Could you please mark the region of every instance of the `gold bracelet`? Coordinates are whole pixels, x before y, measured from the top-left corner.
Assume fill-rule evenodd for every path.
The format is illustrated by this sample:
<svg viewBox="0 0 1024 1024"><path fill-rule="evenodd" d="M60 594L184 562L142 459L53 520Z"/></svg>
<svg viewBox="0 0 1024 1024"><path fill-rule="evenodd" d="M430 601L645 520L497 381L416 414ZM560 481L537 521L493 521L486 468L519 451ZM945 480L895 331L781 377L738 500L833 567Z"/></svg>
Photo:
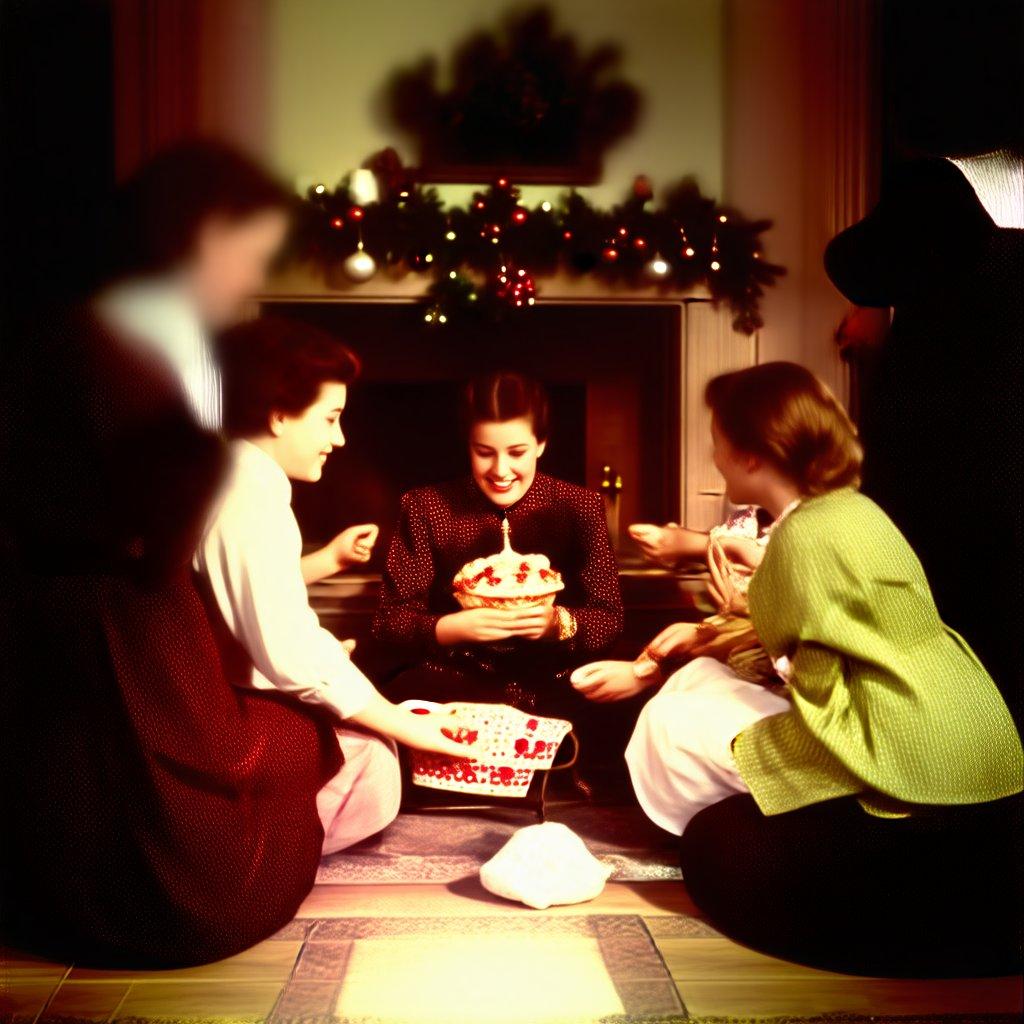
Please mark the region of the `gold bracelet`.
<svg viewBox="0 0 1024 1024"><path fill-rule="evenodd" d="M562 641L571 639L577 634L578 624L573 614L567 608L557 605L555 610L558 623L558 629L557 640Z"/></svg>

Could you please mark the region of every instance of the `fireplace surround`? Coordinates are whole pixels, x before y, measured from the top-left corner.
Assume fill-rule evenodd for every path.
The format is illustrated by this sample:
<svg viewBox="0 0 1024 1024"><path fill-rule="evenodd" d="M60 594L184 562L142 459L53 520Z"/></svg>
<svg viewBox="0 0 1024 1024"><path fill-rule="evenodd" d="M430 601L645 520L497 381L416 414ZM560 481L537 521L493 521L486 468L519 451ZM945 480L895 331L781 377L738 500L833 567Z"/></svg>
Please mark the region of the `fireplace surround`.
<svg viewBox="0 0 1024 1024"><path fill-rule="evenodd" d="M756 363L758 339L732 331L728 314L700 295L661 295L654 289L590 291L571 281L540 281L537 305L493 324L431 326L424 321L415 280L391 281L380 275L368 284L338 288L305 278L285 283L261 298L261 306L280 315L304 319L336 333L360 355L365 370L352 391L343 424L349 444L326 464L324 479L314 487L296 486L295 507L305 537L312 542L325 540L346 524L373 520L388 534L403 490L463 474L467 468L466 448L456 426L459 386L474 373L501 368L521 370L540 379L548 387L552 408L552 433L542 469L597 490L621 477L622 490L608 500L620 525L615 548L628 560L631 546L624 527L633 521L676 522L704 530L720 518L724 497L721 481L710 460L709 421L702 397L704 383L714 374Z"/></svg>
<svg viewBox="0 0 1024 1024"><path fill-rule="evenodd" d="M596 290L569 279L539 279L537 306L480 330L457 325L428 326L423 319L422 288L413 275L397 280L382 274L364 285L319 281L308 275L281 281L259 301L264 310L314 323L336 333L362 357L364 373L352 390L343 423L347 447L330 458L320 483L295 486L294 505L306 543L313 547L353 523L376 521L382 530L372 561L365 569L335 577L311 588L313 603L325 624L346 636L365 637L376 603L381 569L404 489L467 473L467 454L456 424L459 386L474 373L497 368L517 369L537 377L548 387L552 408L551 438L541 464L544 471L598 490L621 475L622 491L604 492L626 606L626 630L619 653L626 654L668 622L708 613L700 574L678 575L644 565L625 528L634 521L675 522L705 530L721 519L725 499L721 480L711 461L708 413L702 400L704 384L713 375L757 362L757 339L733 331L728 311L716 309L705 295L664 295L656 289Z"/></svg>

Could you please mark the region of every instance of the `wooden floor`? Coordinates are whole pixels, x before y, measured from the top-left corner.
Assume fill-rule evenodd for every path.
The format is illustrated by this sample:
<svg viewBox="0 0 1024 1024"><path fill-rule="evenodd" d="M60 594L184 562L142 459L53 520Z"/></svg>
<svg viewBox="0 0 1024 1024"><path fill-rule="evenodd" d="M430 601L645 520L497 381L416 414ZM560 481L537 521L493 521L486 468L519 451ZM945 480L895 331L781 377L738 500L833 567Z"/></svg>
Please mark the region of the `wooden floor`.
<svg viewBox="0 0 1024 1024"><path fill-rule="evenodd" d="M544 914L631 914L641 916L656 941L691 1017L758 1017L842 1014L956 1018L968 1014L1018 1014L1022 1009L1021 979L906 981L857 978L813 970L763 956L718 936L675 936L667 925L677 913L700 917L679 882L610 883L600 898L583 906L551 909ZM270 1014L300 952L302 939L287 931L232 959L197 968L160 972L98 971L32 960L9 952L0 964L0 1019L35 1024L67 1017L100 1022L128 1018L163 1017L178 1020L224 1018L258 1021ZM317 886L299 912L302 918L385 917L447 917L538 913L488 896L474 879L452 884Z"/></svg>

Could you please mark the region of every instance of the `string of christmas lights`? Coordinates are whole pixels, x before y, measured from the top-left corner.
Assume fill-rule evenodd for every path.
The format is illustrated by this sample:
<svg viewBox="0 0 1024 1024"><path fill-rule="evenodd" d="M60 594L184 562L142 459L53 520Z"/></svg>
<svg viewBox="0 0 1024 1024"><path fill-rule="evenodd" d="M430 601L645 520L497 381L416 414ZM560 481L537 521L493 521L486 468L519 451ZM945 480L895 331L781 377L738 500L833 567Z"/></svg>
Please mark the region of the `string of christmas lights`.
<svg viewBox="0 0 1024 1024"><path fill-rule="evenodd" d="M666 292L687 291L704 284L714 301L729 305L735 328L748 335L762 325L759 307L764 288L773 284L785 269L764 259L760 235L772 224L767 220L750 220L702 195L690 179L667 191L659 208L652 208L653 190L647 178L638 176L626 200L610 209L598 209L577 191L568 192L555 204L545 201L530 210L522 204L520 190L506 177L497 178L488 189L475 193L467 207L444 207L435 189L415 185L407 168L393 162L376 168L376 187L367 189L364 168L332 190L320 183L307 192L300 245L301 256L327 265L340 263L347 276L356 283L368 280L382 267L404 267L433 277L424 301L424 321L440 327L461 316L501 316L533 307L539 294L535 278L565 269L573 275L593 275L607 283L652 284Z"/></svg>

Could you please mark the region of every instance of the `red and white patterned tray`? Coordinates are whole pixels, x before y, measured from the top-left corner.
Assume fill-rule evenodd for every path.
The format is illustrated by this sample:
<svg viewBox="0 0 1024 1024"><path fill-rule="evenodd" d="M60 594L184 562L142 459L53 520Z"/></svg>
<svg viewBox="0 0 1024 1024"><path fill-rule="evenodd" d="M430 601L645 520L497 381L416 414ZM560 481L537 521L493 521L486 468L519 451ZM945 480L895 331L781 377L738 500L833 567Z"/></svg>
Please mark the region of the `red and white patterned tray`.
<svg viewBox="0 0 1024 1024"><path fill-rule="evenodd" d="M455 741L467 744L468 761L455 761L443 755L421 751L411 751L413 784L435 789L492 796L525 797L535 771L550 769L563 738L572 730L572 723L566 720L541 717L520 711L508 705L460 702L440 704L424 701L406 701L401 705L415 713L454 718L459 723L449 733Z"/></svg>

